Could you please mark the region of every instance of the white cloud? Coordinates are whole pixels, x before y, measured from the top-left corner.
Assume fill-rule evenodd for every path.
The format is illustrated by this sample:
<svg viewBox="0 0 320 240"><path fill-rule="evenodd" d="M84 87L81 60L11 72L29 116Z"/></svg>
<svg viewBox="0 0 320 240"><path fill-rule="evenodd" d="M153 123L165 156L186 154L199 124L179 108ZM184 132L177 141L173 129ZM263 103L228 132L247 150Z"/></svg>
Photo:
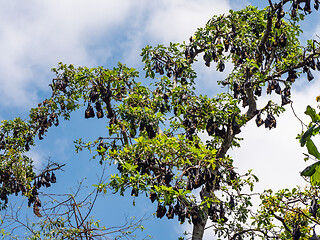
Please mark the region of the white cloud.
<svg viewBox="0 0 320 240"><path fill-rule="evenodd" d="M80 65L95 66L107 62L116 57L116 61L121 60L134 66L141 61L139 54L143 46L147 43L166 43L186 40L193 34L197 27L202 26L215 14L226 12L230 9L228 1L223 2L204 0L195 2L190 0L186 1L179 0L171 1L167 0L155 1L148 1L144 0L136 1L123 0L119 1L82 1L71 0L45 1L35 0L23 3L14 0L0 2L0 50L2 54L0 61L1 78L0 99L2 105L11 106L29 107L34 105L39 101L37 93L39 89L47 91L47 86L51 78L50 68L55 67L59 61Z"/></svg>
<svg viewBox="0 0 320 240"><path fill-rule="evenodd" d="M140 61L139 52L146 43L155 44L167 44L171 42L180 42L188 39L198 27L204 27L206 22L215 14L227 13L232 2L233 7L237 4L244 5L244 1L228 1L206 0L199 1L185 0L164 0L154 1L146 0L132 1L128 0L108 1L63 0L49 1L34 0L26 2L13 0L0 2L0 50L1 54L0 63L0 101L3 106L30 106L35 104L38 100L37 90L46 90L50 79L49 69L55 66L60 61L77 65L85 65L94 66L102 61L106 62L115 58L120 58L127 63L136 66ZM304 184L298 173L308 164L303 162L303 150L295 138L300 129L300 124L289 110L278 119L278 128L270 131L262 127L257 128L253 122L249 123L241 135L245 138L240 149L235 149L231 153L240 171L244 172L252 168L261 180L256 189L292 187L297 184ZM307 120L303 115L306 105L315 102L314 97L320 94L317 90L320 86L315 80L311 85L301 85L302 90L297 89L293 93L294 107L299 116ZM201 71L201 78L206 79L206 83L201 82L201 86L207 86L216 81L211 74L214 67ZM37 152L30 151L30 156L34 158L36 166L40 165L43 155L37 148ZM191 226L186 224L181 227L191 232ZM120 56L115 54L114 46L117 46ZM212 232L208 230L205 237L212 236ZM320 32L319 25L316 32ZM216 84L212 84L212 90Z"/></svg>
<svg viewBox="0 0 320 240"><path fill-rule="evenodd" d="M287 188L291 188L297 185L304 185L306 184L300 176L300 172L309 164L309 166L312 162L305 163L303 160L304 157L303 152L307 152L305 148L301 148L299 142L296 138L297 134L301 132L301 123L294 115L289 105L286 106L287 111L277 118L277 128L270 130L263 127L258 128L253 120L245 127L240 135L244 140L241 144L241 148L232 150L231 154L235 161L235 165L243 172L249 169L253 169L255 174L261 179L257 186L257 191L270 188L274 189ZM320 94L319 90L320 84L318 80L310 83L303 77L297 80L306 83L300 88L293 88L292 93L293 106L297 116L306 123L309 123L309 117L304 114L307 105L318 106L314 98ZM278 102L280 101L280 96L277 96ZM319 74L317 74L315 78L319 78Z"/></svg>
<svg viewBox="0 0 320 240"><path fill-rule="evenodd" d="M77 65L95 65L97 62L97 57L104 55L109 56L108 45L100 46L99 54L89 55L98 51L92 52L88 48L92 47L100 41L102 36L115 29L117 25L122 23L127 20L126 17L131 6L131 1L124 0L118 1L61 1L44 1L35 0L30 2L8 1L2 1L1 5L0 42L0 49L2 56L0 61L1 103L4 105L24 106L33 104L37 101L36 90L46 87L51 79L48 79L50 68L55 66L60 61Z"/></svg>
<svg viewBox="0 0 320 240"><path fill-rule="evenodd" d="M39 171L43 169L44 159L43 153L38 150L32 149L27 153L27 156L33 160L33 165L35 169Z"/></svg>
<svg viewBox="0 0 320 240"><path fill-rule="evenodd" d="M222 14L227 12L230 8L229 1L216 1L204 0L200 1L184 0L163 0L158 2L155 4L151 5L154 10L146 28L146 32L162 43L177 42L181 42L188 39L196 31L198 27L204 27L207 21L215 14Z"/></svg>

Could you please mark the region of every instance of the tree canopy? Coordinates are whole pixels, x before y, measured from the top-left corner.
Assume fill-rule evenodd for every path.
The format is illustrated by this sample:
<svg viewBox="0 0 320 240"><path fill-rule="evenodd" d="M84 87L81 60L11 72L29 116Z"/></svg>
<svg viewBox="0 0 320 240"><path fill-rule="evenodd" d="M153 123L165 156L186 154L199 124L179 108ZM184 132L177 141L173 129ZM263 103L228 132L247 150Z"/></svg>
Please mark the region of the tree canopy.
<svg viewBox="0 0 320 240"><path fill-rule="evenodd" d="M38 192L58 181L54 173L65 165L52 163L39 174L35 172L32 160L26 153L35 145L37 139L45 141L46 132L64 120L73 121L70 113L84 109L84 119L97 118L106 120L106 130L89 142L79 139L74 140L76 152L89 150L93 159L106 168L112 168L112 174L106 179L101 179L96 185L96 195L110 192L124 196L147 196L154 205L156 218L175 218L179 223L190 222L193 227L191 239L202 239L208 221L212 223L207 231L213 230L213 234L221 239L318 239L314 227L319 225L318 214L318 188L320 180L319 152L312 138L319 133L320 115L309 105L305 113L311 117L311 121L298 137L302 147L307 146L306 158L316 158L316 162L300 172L310 183L307 188L284 189L274 193L271 189L259 194L261 203L258 209L252 205L253 186L258 179L251 170L241 176L234 167L233 160L228 154L231 148L241 146L242 139L237 136L249 121L255 121L257 126L272 129L277 127L277 119L291 102L291 88L298 78L305 76L309 82L314 79L313 72L320 70L320 39L309 40L304 47L298 38L302 32L299 23L319 8L319 1L315 0L312 7L310 0L282 0L261 10L251 5L240 11L230 11L228 15L213 16L203 28L199 28L189 39L182 43L172 43L168 45L148 46L142 49L141 55L144 68L142 73L121 63L112 68L101 67L91 68L62 63L52 70L55 76L50 85L53 94L31 109L28 119L17 118L2 122L0 136L1 162L0 170L1 192L1 209L5 209L8 203L8 196L20 193L28 198L28 206L33 208L34 214L41 218L42 204ZM49 239L53 237L76 239L97 239L112 232L99 227L98 222L84 219L74 197L70 195L65 202L68 209L67 216L47 217L40 227L41 231L31 230L31 239ZM192 66L197 60L207 67L212 67L221 72L228 71L227 78L217 81L225 88L214 97L199 93L196 87L197 73ZM270 100L261 108L257 108L257 102L264 92L270 95ZM129 223L128 228L142 228L139 222ZM126 227L117 230L126 236ZM150 81L148 85L141 82L142 77ZM201 138L199 133L206 133L207 139ZM271 96L276 95L278 100L272 100Z"/></svg>

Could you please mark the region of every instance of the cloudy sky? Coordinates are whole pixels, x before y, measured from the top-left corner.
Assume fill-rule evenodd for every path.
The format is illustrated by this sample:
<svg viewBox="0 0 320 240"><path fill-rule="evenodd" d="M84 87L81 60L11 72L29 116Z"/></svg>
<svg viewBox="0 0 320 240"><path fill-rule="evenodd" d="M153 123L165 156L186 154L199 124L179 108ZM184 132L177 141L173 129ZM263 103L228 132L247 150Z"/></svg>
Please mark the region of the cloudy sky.
<svg viewBox="0 0 320 240"><path fill-rule="evenodd" d="M119 0L115 1L109 0L67 0L45 1L38 0L22 1L12 0L8 1L0 0L0 102L1 108L0 119L11 119L17 116L25 117L28 110L50 94L48 85L53 77L50 68L57 66L57 62L72 63L77 66L86 66L90 67L101 66L112 68L119 61L141 70L140 55L141 48L146 45L167 44L171 42L181 42L187 40L198 27L202 27L212 15L227 13L229 9L241 9L251 1L237 0L230 1L208 0ZM253 122L248 124L239 137L245 138L240 149L234 149L231 153L239 170L245 172L249 169L254 169L254 173L260 178L256 191L268 188L278 189L304 183L298 174L305 166L302 153L306 150L300 148L298 142L295 138L301 129L300 123L293 115L289 107L287 112L278 119L278 128L270 131L263 128L258 129ZM68 184L58 182L55 190L68 190L67 186L75 184L86 176L96 179L97 163L86 161L90 157L84 153L75 155L73 149L73 140L86 135L88 140L96 138L104 130L103 123L96 123L94 130L88 122L81 120L83 113L75 113L72 117L80 120L62 124L56 130L49 132L45 142L40 142L31 152L38 168L48 157L61 162L68 162L65 172L60 174L60 179L67 179ZM136 199L137 204L136 208L131 207L133 201L118 197L116 203L111 196L98 203L99 209L95 214L109 224L115 223L114 217L110 220L110 215L117 216L119 224L125 215L141 217L141 212L149 214L157 207L142 199ZM319 74L317 73L313 82L306 85L307 80L302 77L293 92L293 105L300 118L309 121L302 113L308 104L315 106L315 97L320 94ZM163 239L164 234L170 239L176 239L183 230L189 230L188 226L182 226L166 220L149 220L146 232L156 239ZM199 78L197 83L200 90L209 95L219 90L214 80L222 76L216 74L212 68L199 67ZM305 38L315 38L316 34L320 35L320 18L311 15L306 25ZM259 8L267 4L267 0L259 2ZM208 231L207 236L212 238L212 233ZM265 102L262 98L260 107ZM313 15L319 15L316 11Z"/></svg>

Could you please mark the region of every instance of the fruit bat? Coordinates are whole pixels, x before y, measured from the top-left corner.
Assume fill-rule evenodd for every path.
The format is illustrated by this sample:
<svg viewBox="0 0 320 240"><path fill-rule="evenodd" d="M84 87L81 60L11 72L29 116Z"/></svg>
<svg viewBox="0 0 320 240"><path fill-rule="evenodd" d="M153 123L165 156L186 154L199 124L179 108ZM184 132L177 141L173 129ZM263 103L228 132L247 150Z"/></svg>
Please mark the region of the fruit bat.
<svg viewBox="0 0 320 240"><path fill-rule="evenodd" d="M188 83L185 77L182 77L181 80L181 84L183 85L187 85Z"/></svg>
<svg viewBox="0 0 320 240"><path fill-rule="evenodd" d="M159 73L159 65L158 61L155 61L155 66L154 64L153 70L155 70L155 73Z"/></svg>
<svg viewBox="0 0 320 240"><path fill-rule="evenodd" d="M285 87L287 88L283 89L283 94L287 97L289 97L291 95L290 88L289 87Z"/></svg>
<svg viewBox="0 0 320 240"><path fill-rule="evenodd" d="M288 78L286 80L290 82L294 82L298 77L295 70L289 70L288 74Z"/></svg>
<svg viewBox="0 0 320 240"><path fill-rule="evenodd" d="M194 187L193 177L191 176L189 176L187 181L186 190L192 190Z"/></svg>
<svg viewBox="0 0 320 240"><path fill-rule="evenodd" d="M164 74L164 70L162 64L159 64L159 71L160 75L163 75Z"/></svg>
<svg viewBox="0 0 320 240"><path fill-rule="evenodd" d="M225 68L225 65L221 60L218 65L218 68L220 72L223 72Z"/></svg>
<svg viewBox="0 0 320 240"><path fill-rule="evenodd" d="M95 86L91 91L89 95L89 97L91 101L92 102L96 102L97 101L99 97L99 92L98 94L97 90Z"/></svg>
<svg viewBox="0 0 320 240"><path fill-rule="evenodd" d="M160 106L160 111L163 115L164 112L165 114L166 108L165 104L161 103Z"/></svg>
<svg viewBox="0 0 320 240"><path fill-rule="evenodd" d="M310 14L312 12L311 8L311 4L310 1L312 0L306 0L305 2L305 6L303 10L308 13Z"/></svg>
<svg viewBox="0 0 320 240"><path fill-rule="evenodd" d="M316 67L319 72L320 70L320 62L318 58L317 60Z"/></svg>
<svg viewBox="0 0 320 240"><path fill-rule="evenodd" d="M156 136L156 133L151 125L147 125L146 128L147 133L149 138L152 139Z"/></svg>
<svg viewBox="0 0 320 240"><path fill-rule="evenodd" d="M308 65L311 69L315 70L316 68L315 60L313 58L309 60Z"/></svg>
<svg viewBox="0 0 320 240"><path fill-rule="evenodd" d="M42 185L41 181L39 180L41 179L38 179L36 187L37 189L41 189L40 188Z"/></svg>
<svg viewBox="0 0 320 240"><path fill-rule="evenodd" d="M29 142L26 142L25 146L25 150L28 151L30 150Z"/></svg>
<svg viewBox="0 0 320 240"><path fill-rule="evenodd" d="M108 103L109 102L112 95L112 92L109 86L108 85L106 89L104 88L103 87L102 94L102 98L105 103Z"/></svg>
<svg viewBox="0 0 320 240"><path fill-rule="evenodd" d="M265 46L266 50L270 52L272 50L272 46L270 40L267 40L265 44Z"/></svg>
<svg viewBox="0 0 320 240"><path fill-rule="evenodd" d="M308 81L312 81L314 78L314 76L312 74L310 69L308 67L307 73L307 77Z"/></svg>
<svg viewBox="0 0 320 240"><path fill-rule="evenodd" d="M182 207L178 216L178 222L179 220L182 224L184 222L187 214L187 210L183 207Z"/></svg>
<svg viewBox="0 0 320 240"><path fill-rule="evenodd" d="M219 218L217 213L215 212L211 215L210 216L210 220L214 222L218 222L218 220Z"/></svg>
<svg viewBox="0 0 320 240"><path fill-rule="evenodd" d="M224 41L224 45L226 53L227 52L229 48L230 44L230 37L228 34L225 40Z"/></svg>
<svg viewBox="0 0 320 240"><path fill-rule="evenodd" d="M149 194L149 199L150 199L152 203L156 200L157 196L158 195L154 192L153 192Z"/></svg>
<svg viewBox="0 0 320 240"><path fill-rule="evenodd" d="M2 192L0 196L0 199L4 201L5 202L5 206L8 202L8 197L6 193L4 192Z"/></svg>
<svg viewBox="0 0 320 240"><path fill-rule="evenodd" d="M179 214L181 210L180 205L178 200L174 207L174 212L176 215L180 215Z"/></svg>
<svg viewBox="0 0 320 240"><path fill-rule="evenodd" d="M270 128L268 129L275 128L276 128L276 120L273 115L269 113L267 116L266 120L265 121L265 128Z"/></svg>
<svg viewBox="0 0 320 240"><path fill-rule="evenodd" d="M31 204L34 203L35 199L33 196L30 196L28 199L28 207L31 207ZM2 195L1 193L1 196L0 196L3 201Z"/></svg>
<svg viewBox="0 0 320 240"><path fill-rule="evenodd" d="M38 134L39 140L43 140L42 133L41 134L40 130Z"/></svg>
<svg viewBox="0 0 320 240"><path fill-rule="evenodd" d="M242 106L245 107L249 105L248 98L246 95L242 95L241 99L242 101Z"/></svg>
<svg viewBox="0 0 320 240"><path fill-rule="evenodd" d="M279 84L277 82L276 85L275 92L280 95L281 93L281 88Z"/></svg>
<svg viewBox="0 0 320 240"><path fill-rule="evenodd" d="M220 217L219 215L220 219L224 218L225 212L224 208L223 203L224 202L220 201L220 208L219 213Z"/></svg>
<svg viewBox="0 0 320 240"><path fill-rule="evenodd" d="M95 104L96 111L97 109L96 115L98 119L101 118L103 118L104 114L100 103L98 100Z"/></svg>
<svg viewBox="0 0 320 240"><path fill-rule="evenodd" d="M240 133L241 132L240 125L241 124L237 124L239 123L235 120L235 117L232 121L232 128L233 132L235 135Z"/></svg>
<svg viewBox="0 0 320 240"><path fill-rule="evenodd" d="M38 217L42 217L42 214L41 216L39 208L36 203L35 205L34 203L33 208L33 210L34 214Z"/></svg>
<svg viewBox="0 0 320 240"><path fill-rule="evenodd" d="M237 33L235 24L233 22L231 26L232 30L232 37L235 37Z"/></svg>
<svg viewBox="0 0 320 240"><path fill-rule="evenodd" d="M314 7L317 11L319 8L319 1L317 0L315 0Z"/></svg>
<svg viewBox="0 0 320 240"><path fill-rule="evenodd" d="M239 84L236 82L234 82L233 85L234 97L237 98L240 92L241 88L240 84Z"/></svg>
<svg viewBox="0 0 320 240"><path fill-rule="evenodd" d="M242 48L240 54L241 52L241 57L242 59L246 59L248 56L247 52L247 48L245 47Z"/></svg>
<svg viewBox="0 0 320 240"><path fill-rule="evenodd" d="M214 189L215 190L220 190L220 178L216 178L215 180Z"/></svg>
<svg viewBox="0 0 320 240"><path fill-rule="evenodd" d="M40 200L38 196L35 196L35 203L33 203L39 207L41 207L41 205L42 205Z"/></svg>
<svg viewBox="0 0 320 240"><path fill-rule="evenodd" d="M319 206L316 198L314 196L311 202L311 205L309 209L309 213L311 213L313 217L315 217L316 219L318 208L319 210Z"/></svg>
<svg viewBox="0 0 320 240"><path fill-rule="evenodd" d="M199 169L198 169L194 182L194 189L198 188L199 187L203 184L203 178L201 173Z"/></svg>
<svg viewBox="0 0 320 240"><path fill-rule="evenodd" d="M225 138L226 136L226 131L224 127L222 127L222 129L215 128L215 135L220 137Z"/></svg>
<svg viewBox="0 0 320 240"><path fill-rule="evenodd" d="M210 67L210 63L212 60L212 59L209 53L207 52L206 52L203 57L204 61L205 61L205 65L208 67Z"/></svg>
<svg viewBox="0 0 320 240"><path fill-rule="evenodd" d="M145 121L141 120L140 124L139 129L140 132L145 130L146 129L146 125Z"/></svg>
<svg viewBox="0 0 320 240"><path fill-rule="evenodd" d="M167 103L169 99L169 97L165 92L162 97L165 102Z"/></svg>
<svg viewBox="0 0 320 240"><path fill-rule="evenodd" d="M281 47L285 47L287 42L287 38L285 34L283 32L280 36L279 41L279 43Z"/></svg>
<svg viewBox="0 0 320 240"><path fill-rule="evenodd" d="M231 196L229 201L229 205L230 209L232 209L233 210L235 206L235 204L233 196Z"/></svg>
<svg viewBox="0 0 320 240"><path fill-rule="evenodd" d="M255 94L257 96L261 96L262 92L262 88L259 86L258 85L255 89L254 95Z"/></svg>
<svg viewBox="0 0 320 240"><path fill-rule="evenodd" d="M51 177L51 181L52 183L56 183L56 177L54 173L52 171Z"/></svg>
<svg viewBox="0 0 320 240"><path fill-rule="evenodd" d="M171 181L174 175L173 173L169 168L166 172L165 176L164 181L166 185L170 185L169 184Z"/></svg>
<svg viewBox="0 0 320 240"><path fill-rule="evenodd" d="M42 186L50 187L51 186L50 182L46 180L46 176L42 175L39 182L41 183L41 187Z"/></svg>
<svg viewBox="0 0 320 240"><path fill-rule="evenodd" d="M199 223L200 222L200 218L199 211L197 206L196 206L194 207L193 207L190 214L191 216L192 223L195 225Z"/></svg>
<svg viewBox="0 0 320 240"><path fill-rule="evenodd" d="M283 8L282 4L281 6L278 10L277 14L277 18L280 19L284 17L285 15L285 13L283 9Z"/></svg>
<svg viewBox="0 0 320 240"><path fill-rule="evenodd" d="M93 118L95 116L93 108L91 104L92 103L88 103L87 109L85 111L85 116L86 120L88 118Z"/></svg>
<svg viewBox="0 0 320 240"><path fill-rule="evenodd" d="M293 230L292 237L293 235L293 240L299 240L301 236L301 232L299 228L300 227L294 227Z"/></svg>
<svg viewBox="0 0 320 240"><path fill-rule="evenodd" d="M57 115L55 117L55 121L54 125L57 126L59 125L59 119Z"/></svg>
<svg viewBox="0 0 320 240"><path fill-rule="evenodd" d="M174 209L172 205L170 205L168 210L166 214L166 215L168 219L173 219L174 217Z"/></svg>
<svg viewBox="0 0 320 240"><path fill-rule="evenodd" d="M139 194L139 193L138 189L134 188L132 188L131 195L132 196L136 196L136 198Z"/></svg>
<svg viewBox="0 0 320 240"><path fill-rule="evenodd" d="M45 176L45 180L48 182L52 181L51 180L50 174L48 171Z"/></svg>
<svg viewBox="0 0 320 240"><path fill-rule="evenodd" d="M230 176L230 180L235 180L237 176L237 174L232 168L229 172Z"/></svg>
<svg viewBox="0 0 320 240"><path fill-rule="evenodd" d="M271 94L272 90L271 88L271 84L269 83L268 82L267 90L267 94Z"/></svg>
<svg viewBox="0 0 320 240"><path fill-rule="evenodd" d="M204 172L204 180L207 181L212 181L214 179L214 175L212 173L210 169L206 168Z"/></svg>
<svg viewBox="0 0 320 240"><path fill-rule="evenodd" d="M222 45L220 36L218 39L217 37L216 45ZM219 46L218 50L218 54L221 55L223 50L223 47Z"/></svg>
<svg viewBox="0 0 320 240"><path fill-rule="evenodd" d="M281 95L282 102L281 105L283 106L290 103L291 101L287 96L283 95Z"/></svg>
<svg viewBox="0 0 320 240"><path fill-rule="evenodd" d="M160 219L166 214L166 210L165 206L164 206L159 203L158 204L158 205L156 213L157 218L161 218Z"/></svg>
<svg viewBox="0 0 320 240"><path fill-rule="evenodd" d="M210 208L208 208L208 215L210 216L214 215L217 211L217 210L213 202L212 202L210 206Z"/></svg>
<svg viewBox="0 0 320 240"><path fill-rule="evenodd" d="M191 51L189 47L186 47L185 52L185 57L186 59L190 59L191 57Z"/></svg>
<svg viewBox="0 0 320 240"><path fill-rule="evenodd" d="M211 54L212 58L214 62L218 62L218 57L215 51L213 50Z"/></svg>

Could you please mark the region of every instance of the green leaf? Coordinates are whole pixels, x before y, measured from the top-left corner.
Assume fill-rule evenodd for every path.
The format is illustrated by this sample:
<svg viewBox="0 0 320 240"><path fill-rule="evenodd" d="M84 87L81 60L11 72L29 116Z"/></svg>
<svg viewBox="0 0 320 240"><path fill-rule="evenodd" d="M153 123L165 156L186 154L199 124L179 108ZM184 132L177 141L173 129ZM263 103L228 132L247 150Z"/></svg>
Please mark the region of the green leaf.
<svg viewBox="0 0 320 240"><path fill-rule="evenodd" d="M306 110L305 113L305 114L310 116L312 120L312 122L315 122L320 121L320 117L315 111L315 109L308 105Z"/></svg>
<svg viewBox="0 0 320 240"><path fill-rule="evenodd" d="M312 155L318 159L320 159L320 154L317 148L311 139L309 139L306 144L308 151L308 153Z"/></svg>
<svg viewBox="0 0 320 240"><path fill-rule="evenodd" d="M311 184L314 185L320 185L320 167L318 164L315 168L315 173L311 176L310 181L311 179Z"/></svg>
<svg viewBox="0 0 320 240"><path fill-rule="evenodd" d="M320 161L317 162L307 167L301 172L301 176L309 176L309 177L313 175L315 173L316 169L317 166L320 165Z"/></svg>
<svg viewBox="0 0 320 240"><path fill-rule="evenodd" d="M300 140L301 146L302 147L305 145L307 140L309 140L313 132L313 130L316 125L314 125L311 127L302 135Z"/></svg>

